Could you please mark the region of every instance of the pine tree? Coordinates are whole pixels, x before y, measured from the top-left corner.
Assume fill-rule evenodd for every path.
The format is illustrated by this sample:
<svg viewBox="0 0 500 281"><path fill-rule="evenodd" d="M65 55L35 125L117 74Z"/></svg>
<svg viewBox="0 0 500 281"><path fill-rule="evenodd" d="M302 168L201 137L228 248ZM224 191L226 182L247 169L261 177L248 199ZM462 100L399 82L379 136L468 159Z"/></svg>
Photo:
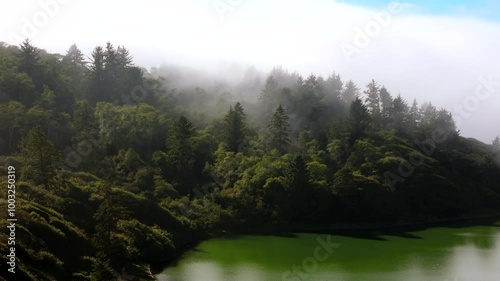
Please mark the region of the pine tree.
<svg viewBox="0 0 500 281"><path fill-rule="evenodd" d="M26 137L21 140L20 145L20 155L24 164L22 171L23 176L28 179L33 181L36 184L43 184L45 188L48 188L56 174L56 170L60 166L62 158L59 153L55 148L54 144L50 141L42 131L41 127L36 127L30 131Z"/></svg>
<svg viewBox="0 0 500 281"><path fill-rule="evenodd" d="M355 84L353 81L349 80L346 84L346 85L343 91L342 92L342 98L347 105L350 105L359 95L359 89Z"/></svg>
<svg viewBox="0 0 500 281"><path fill-rule="evenodd" d="M328 88L336 99L336 100L340 100L342 96L342 93L344 89L344 84L339 74L333 73L332 75L328 77L326 82L328 86Z"/></svg>
<svg viewBox="0 0 500 281"><path fill-rule="evenodd" d="M225 142L229 151L234 152L239 152L242 144L244 143L246 126L245 121L245 114L243 108L239 102L237 102L234 107L234 110L231 106L225 117Z"/></svg>
<svg viewBox="0 0 500 281"><path fill-rule="evenodd" d="M418 127L421 121L421 113L418 104L418 102L414 99L411 107L409 113L409 120L410 126L414 131Z"/></svg>
<svg viewBox="0 0 500 281"><path fill-rule="evenodd" d="M261 93L260 97L261 101L266 102L272 99L273 95L278 89L278 84L274 78L273 76L269 76L266 80L265 82L263 91Z"/></svg>
<svg viewBox="0 0 500 281"><path fill-rule="evenodd" d="M394 100L393 102L391 118L392 128L396 129L398 131L407 131L408 129L408 125L410 125L410 114L408 106L406 102L401 96L402 95L398 95Z"/></svg>
<svg viewBox="0 0 500 281"><path fill-rule="evenodd" d="M278 83L272 75L265 80L264 88L261 92L259 98L259 103L263 110L262 109L263 114L258 118L263 122L269 119L271 113L276 106L278 102L279 94L279 87Z"/></svg>
<svg viewBox="0 0 500 281"><path fill-rule="evenodd" d="M113 237L115 232L117 232L117 225L119 220L128 218L126 209L122 206L116 193L113 189L111 183L107 182L100 186L99 191L103 198L96 212L93 217L95 222L96 222L94 234L92 238L92 244L97 251L96 257L92 259L92 264L93 270L91 280L102 280L103 277L109 278L110 274L112 274L113 263L112 261L116 262L123 257L118 256L116 241Z"/></svg>
<svg viewBox="0 0 500 281"><path fill-rule="evenodd" d="M192 177L192 172L195 159L195 154L194 147L192 143L192 138L195 133L193 124L184 116L180 116L174 123L170 133L170 137L168 139L166 144L167 148L167 154L168 164L170 167L168 176L174 181L179 184L186 182Z"/></svg>
<svg viewBox="0 0 500 281"><path fill-rule="evenodd" d="M500 151L500 136L496 136L496 138L492 141L492 145L496 150Z"/></svg>
<svg viewBox="0 0 500 281"><path fill-rule="evenodd" d="M77 102L76 109L73 115L72 125L74 132L73 136L71 140L74 151L84 152L81 154L82 160L82 164L79 168L89 171L92 171L96 170L96 165L101 157L104 150L104 142L100 139L99 130L99 123L94 114L94 110L86 100L81 100Z"/></svg>
<svg viewBox="0 0 500 281"><path fill-rule="evenodd" d="M307 214L311 212L311 207L304 202L311 203L312 188L310 182L310 177L306 163L301 155L297 155L290 164L289 172L286 176L288 182L287 187L290 197L290 204L288 204L287 217L294 221L300 221L310 219Z"/></svg>
<svg viewBox="0 0 500 281"><path fill-rule="evenodd" d="M76 97L83 98L82 84L85 72L87 69L86 67L87 63L83 54L76 44L72 44L69 48L63 58L62 63L64 72L62 72L72 80L70 82Z"/></svg>
<svg viewBox="0 0 500 281"><path fill-rule="evenodd" d="M117 61L117 65L122 68L125 68L131 66L133 61L133 57L132 57L127 49L123 46L118 46L117 51L116 49Z"/></svg>
<svg viewBox="0 0 500 281"><path fill-rule="evenodd" d="M363 92L366 96L366 105L373 120L373 122L376 128L379 128L381 125L381 119L380 100L379 87L376 82L372 79L372 81L368 84L367 85L367 89Z"/></svg>
<svg viewBox="0 0 500 281"><path fill-rule="evenodd" d="M22 127L26 111L25 107L22 103L15 101L9 101L8 103L0 104L0 120L3 120L0 124L0 133L4 138L5 142L3 147L0 147L0 153L5 154L13 152L19 139L19 132ZM1 142L1 136L0 139Z"/></svg>
<svg viewBox="0 0 500 281"><path fill-rule="evenodd" d="M20 46L20 52L16 54L19 59L18 70L22 73L26 73L30 77L32 82L34 86L34 89L28 90L27 88L16 90L16 98L28 107L32 106L37 98L36 92L41 92L44 84L44 71L40 55L40 50L32 45L30 41L27 38Z"/></svg>
<svg viewBox="0 0 500 281"><path fill-rule="evenodd" d="M380 102L380 116L382 128L383 128L387 129L391 120L392 115L393 111L393 98L384 86L381 86L383 87L379 90Z"/></svg>
<svg viewBox="0 0 500 281"><path fill-rule="evenodd" d="M81 51L77 46L78 45L74 44L69 47L69 48L66 52L62 62L70 64L81 69L85 68L86 63L84 59L84 55Z"/></svg>
<svg viewBox="0 0 500 281"><path fill-rule="evenodd" d="M117 91L119 86L120 78L124 75L119 61L118 54L116 50L113 45L109 42L107 42L104 52L105 61L104 68L104 82L106 94L111 101L119 100L119 94Z"/></svg>
<svg viewBox="0 0 500 281"><path fill-rule="evenodd" d="M105 73L104 69L105 65L105 57L103 48L101 46L97 46L93 51L91 55L91 63L89 67L88 78L89 87L87 95L87 98L91 105L95 105L99 101L105 101L109 102L111 98L106 98L105 79Z"/></svg>
<svg viewBox="0 0 500 281"><path fill-rule="evenodd" d="M359 98L356 98L354 102L351 105L349 113L348 121L349 131L350 131L349 136L349 145L352 146L356 140L361 138L366 135L366 130L370 123L370 115L367 108Z"/></svg>
<svg viewBox="0 0 500 281"><path fill-rule="evenodd" d="M31 43L27 38L20 46L21 51L18 55L19 59L20 57L19 71L27 73L30 77L34 78L37 73L35 73L39 70L40 64L40 51L35 47Z"/></svg>
<svg viewBox="0 0 500 281"><path fill-rule="evenodd" d="M289 129L290 126L288 121L289 119L285 111L280 104L275 111L273 115L269 124L270 140L270 147L273 149L277 149L280 153L284 153L287 151L290 144Z"/></svg>

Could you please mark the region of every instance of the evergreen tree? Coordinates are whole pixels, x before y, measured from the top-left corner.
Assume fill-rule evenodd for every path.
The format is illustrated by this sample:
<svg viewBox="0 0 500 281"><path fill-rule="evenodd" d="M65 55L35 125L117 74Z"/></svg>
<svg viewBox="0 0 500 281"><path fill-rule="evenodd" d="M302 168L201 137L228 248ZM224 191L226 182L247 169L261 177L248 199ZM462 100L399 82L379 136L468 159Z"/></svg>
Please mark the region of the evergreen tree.
<svg viewBox="0 0 500 281"><path fill-rule="evenodd" d="M269 118L273 108L277 105L278 101L279 91L279 86L277 82L272 75L265 80L264 88L261 93L259 97L259 103L261 104L264 113L260 117L263 122Z"/></svg>
<svg viewBox="0 0 500 281"><path fill-rule="evenodd" d="M123 46L118 46L116 53L117 65L123 69L132 65L133 59L128 50Z"/></svg>
<svg viewBox="0 0 500 281"><path fill-rule="evenodd" d="M348 121L349 131L350 131L349 138L349 146L352 146L356 140L361 138L366 135L366 131L370 123L370 115L367 108L359 98L356 98L354 102L351 105L349 113Z"/></svg>
<svg viewBox="0 0 500 281"><path fill-rule="evenodd" d="M492 145L496 150L500 151L500 136L496 136L494 140L492 141Z"/></svg>
<svg viewBox="0 0 500 281"><path fill-rule="evenodd" d="M37 98L36 91L42 91L43 79L44 72L42 66L40 54L40 50L33 46L27 38L20 46L20 50L17 54L19 61L18 68L19 72L24 73L29 76L28 80L31 78L31 81L23 81L23 79L16 84L14 89L18 89L17 91L16 95L19 101L28 106L32 106ZM20 82L24 85L19 89L19 82ZM27 83L32 83L32 85L27 85ZM34 87L34 88L30 89L28 88ZM10 91L13 89L7 89Z"/></svg>
<svg viewBox="0 0 500 281"><path fill-rule="evenodd" d="M280 104L275 111L273 115L269 124L270 140L270 147L273 149L277 149L280 153L284 153L287 151L290 144L289 129L290 126L288 121L289 119L283 107Z"/></svg>
<svg viewBox="0 0 500 281"><path fill-rule="evenodd" d="M380 100L379 87L376 82L372 79L372 81L368 84L367 85L367 89L363 92L366 96L366 105L373 120L373 123L376 128L380 128L381 124L381 119Z"/></svg>
<svg viewBox="0 0 500 281"><path fill-rule="evenodd" d="M86 100L81 100L77 102L77 106L75 111L73 115L73 127L75 131L75 135L73 139L74 142L83 141L81 140L86 140L90 137L96 137L98 132L99 126L97 119L94 114L94 110Z"/></svg>
<svg viewBox="0 0 500 281"><path fill-rule="evenodd" d="M352 80L349 80L346 84L346 85L343 91L342 92L342 98L347 105L350 105L359 95L359 89Z"/></svg>
<svg viewBox="0 0 500 281"><path fill-rule="evenodd" d="M0 132L2 137L0 137L0 143L5 144L0 148L0 152L2 155L13 152L19 139L19 130L22 128L24 116L25 116L26 110L25 106L21 103L16 101L10 101L5 104L0 104L0 120L3 120L0 123Z"/></svg>
<svg viewBox="0 0 500 281"><path fill-rule="evenodd" d="M91 105L95 105L99 101L105 101L109 102L110 98L105 95L107 95L105 85L105 56L103 48L101 46L97 46L93 51L91 55L91 63L89 67L88 76L88 80L89 86L87 96L87 98Z"/></svg>
<svg viewBox="0 0 500 281"><path fill-rule="evenodd" d="M192 179L192 172L195 159L195 154L194 147L192 143L192 138L195 134L194 127L192 123L184 116L180 116L174 123L170 133L170 136L167 141L167 155L168 163L170 167L168 175L171 179L181 186L181 189L187 187L182 185ZM186 192L188 190L182 190Z"/></svg>
<svg viewBox="0 0 500 281"><path fill-rule="evenodd" d="M85 68L86 64L84 59L84 55L81 51L77 46L78 45L74 44L69 47L69 48L66 52L62 62L70 64L80 69L81 69Z"/></svg>
<svg viewBox="0 0 500 281"><path fill-rule="evenodd" d="M104 52L105 63L104 66L104 78L105 84L104 82L106 93L111 101L115 103L116 100L119 100L119 96L118 89L120 84L120 78L123 77L123 70L120 66L120 62L119 60L117 51L111 43L107 42Z"/></svg>
<svg viewBox="0 0 500 281"><path fill-rule="evenodd" d="M234 110L231 106L225 117L225 142L229 151L234 152L239 152L240 148L244 141L245 137L246 124L245 123L245 114L243 108L239 102L237 102L234 107Z"/></svg>
<svg viewBox="0 0 500 281"><path fill-rule="evenodd" d="M397 130L398 132L401 131L408 131L408 125L410 125L410 120L411 118L408 106L406 102L401 96L402 95L398 95L394 100L393 102L391 118L392 128Z"/></svg>
<svg viewBox="0 0 500 281"><path fill-rule="evenodd" d="M393 98L384 86L381 87L379 91L380 99L380 116L382 128L383 128L387 129L391 121L393 110Z"/></svg>
<svg viewBox="0 0 500 281"><path fill-rule="evenodd" d="M81 89L82 87L82 79L86 69L86 64L84 57L84 55L78 47L74 44L70 46L62 60L63 65L65 73L71 80L72 89L74 90L77 97L82 98L83 93Z"/></svg>
<svg viewBox="0 0 500 281"><path fill-rule="evenodd" d="M37 184L43 184L45 188L48 188L56 174L57 169L61 163L61 157L59 153L55 148L53 143L48 139L42 131L41 127L36 127L30 131L26 137L21 140L20 145L20 155L24 164L22 171L24 177L32 181Z"/></svg>
<svg viewBox="0 0 500 281"><path fill-rule="evenodd" d="M410 128L414 130L417 128L421 121L421 113L418 104L418 102L414 99L411 107L409 113L409 118Z"/></svg>
<svg viewBox="0 0 500 281"><path fill-rule="evenodd" d="M35 80L40 73L36 73L40 70L40 65L41 61L40 52L36 47L35 48L27 38L20 46L20 52L18 56L20 60L19 65L19 71L27 73L31 77Z"/></svg>
<svg viewBox="0 0 500 281"><path fill-rule="evenodd" d="M115 238L115 234L117 231L117 224L119 220L127 219L127 212L120 201L117 193L113 189L111 183L107 182L100 187L99 191L103 199L93 217L96 223L95 230L92 240L92 244L96 250L97 254L93 261L93 269L92 276L97 280L98 277L106 276L107 278L112 271L113 265L117 266L124 257L119 256L117 248L117 242Z"/></svg>
<svg viewBox="0 0 500 281"><path fill-rule="evenodd" d="M444 109L439 109L437 113L436 119L433 126L443 134L442 137L436 137L445 140L458 136L459 132L458 132L454 121L451 112L448 111Z"/></svg>
<svg viewBox="0 0 500 281"><path fill-rule="evenodd" d="M287 217L293 221L300 220L306 220L311 210L311 205L305 204L305 202L312 203L310 200L313 192L311 189L309 173L307 169L306 163L301 155L295 156L290 165L290 169L287 175L288 185L288 189L290 196L291 204L288 205L289 209L287 212Z"/></svg>
<svg viewBox="0 0 500 281"><path fill-rule="evenodd" d="M83 165L79 167L83 170L97 171L96 167L101 157L104 150L104 143L100 140L99 131L99 124L97 119L94 114L94 110L86 100L81 100L77 102L76 109L73 116L72 125L74 132L71 142L73 146L74 151L80 152L81 154Z"/></svg>
<svg viewBox="0 0 500 281"><path fill-rule="evenodd" d="M342 94L344 89L344 84L339 74L333 73L332 75L328 77L326 82L328 87L328 89L336 99L334 100L339 100L342 98Z"/></svg>

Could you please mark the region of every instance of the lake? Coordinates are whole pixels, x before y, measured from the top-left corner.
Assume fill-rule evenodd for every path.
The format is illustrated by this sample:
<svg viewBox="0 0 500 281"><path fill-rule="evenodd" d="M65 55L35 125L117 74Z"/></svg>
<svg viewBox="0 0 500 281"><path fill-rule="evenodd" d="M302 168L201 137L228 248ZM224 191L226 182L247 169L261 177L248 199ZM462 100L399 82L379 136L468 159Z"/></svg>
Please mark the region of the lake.
<svg viewBox="0 0 500 281"><path fill-rule="evenodd" d="M320 281L397 281L425 281L500 281L500 222L473 226L451 225L420 230L333 232L329 234L299 233L288 235L252 235L217 238L205 241L186 253L162 272L155 277L162 281L297 281L301 280Z"/></svg>

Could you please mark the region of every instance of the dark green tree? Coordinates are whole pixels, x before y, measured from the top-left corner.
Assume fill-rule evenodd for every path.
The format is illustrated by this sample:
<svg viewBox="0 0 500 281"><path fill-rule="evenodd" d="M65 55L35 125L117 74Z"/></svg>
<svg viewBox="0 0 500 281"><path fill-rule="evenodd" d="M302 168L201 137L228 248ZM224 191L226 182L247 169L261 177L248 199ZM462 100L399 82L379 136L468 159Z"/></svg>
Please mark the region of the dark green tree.
<svg viewBox="0 0 500 281"><path fill-rule="evenodd" d="M115 280L116 276L115 277L115 272L112 267L110 259L105 256L101 253L97 253L96 257L90 258L92 270L90 273L89 278L92 281L111 280Z"/></svg>
<svg viewBox="0 0 500 281"><path fill-rule="evenodd" d="M81 51L77 46L76 44L72 44L66 52L65 56L63 58L63 62L66 63L71 64L76 67L77 67L82 70L85 68L86 64L85 62L84 55Z"/></svg>
<svg viewBox="0 0 500 281"><path fill-rule="evenodd" d="M381 124L383 129L388 129L391 122L393 110L393 98L384 86L382 86L379 91L380 101L380 118Z"/></svg>
<svg viewBox="0 0 500 281"><path fill-rule="evenodd" d="M27 39L20 45L20 49L17 54L18 60L18 69L20 73L24 73L28 75L31 79L34 86L34 90L41 91L42 89L44 72L40 55L40 50L32 45L30 41ZM18 89L22 90L16 93L22 103L30 107L35 101L37 97L35 91L30 90L26 89L28 81L22 81L23 87L24 89ZM17 75L17 80L22 78Z"/></svg>
<svg viewBox="0 0 500 281"><path fill-rule="evenodd" d="M54 145L46 136L40 127L36 127L30 131L26 137L21 140L20 145L20 155L23 162L22 174L26 179L31 180L36 184L43 184L45 188L48 188L55 176L58 168L61 164L61 156L54 146Z"/></svg>
<svg viewBox="0 0 500 281"><path fill-rule="evenodd" d="M75 95L79 98L83 98L82 93L83 95L82 89L81 91L82 86L82 82L86 68L86 64L84 55L78 47L74 44L70 46L62 60L64 72L71 80L70 82L73 90L75 91Z"/></svg>
<svg viewBox="0 0 500 281"><path fill-rule="evenodd" d="M421 121L422 116L421 113L420 109L418 105L418 102L414 99L411 107L409 110L409 125L411 130L416 130Z"/></svg>
<svg viewBox="0 0 500 281"><path fill-rule="evenodd" d="M245 139L246 123L245 121L246 117L243 108L239 102L237 102L234 107L234 110L231 106L225 117L225 142L229 151L238 153Z"/></svg>
<svg viewBox="0 0 500 281"><path fill-rule="evenodd" d="M286 175L288 183L287 182L290 199L288 206L287 215L292 221L300 221L307 220L312 208L310 204L314 202L311 202L313 190L310 181L310 176L306 164L303 157L298 154L291 162L288 174ZM304 204L304 202L308 202L308 204Z"/></svg>
<svg viewBox="0 0 500 281"><path fill-rule="evenodd" d="M0 149L0 153L4 154L8 153L13 152L20 137L19 131L23 124L23 120L26 112L25 106L21 103L16 101L11 101L5 104L0 104L0 120L3 120L0 124L0 131L2 134L0 141L3 139L2 145Z"/></svg>
<svg viewBox="0 0 500 281"><path fill-rule="evenodd" d="M356 140L360 139L366 135L366 131L369 127L371 118L367 108L359 98L356 98L354 102L352 102L349 113L348 121L349 133L349 146L352 146Z"/></svg>
<svg viewBox="0 0 500 281"><path fill-rule="evenodd" d="M399 94L392 103L391 116L391 129L395 129L399 132L403 131L408 132L408 127L411 123L410 121L411 117L410 115L409 108L405 100Z"/></svg>
<svg viewBox="0 0 500 281"><path fill-rule="evenodd" d="M73 115L73 128L75 131L75 135L72 141L76 142L89 139L91 137L97 137L99 126L97 119L94 114L94 110L86 100L81 100L77 102L76 109Z"/></svg>
<svg viewBox="0 0 500 281"><path fill-rule="evenodd" d="M118 46L116 51L116 55L117 65L118 66L124 69L125 68L131 66L133 62L133 57L131 56L129 51L123 46Z"/></svg>
<svg viewBox="0 0 500 281"><path fill-rule="evenodd" d="M91 55L91 62L89 66L87 76L88 82L88 86L87 99L91 105L95 105L99 101L110 101L110 98L105 96L107 95L105 85L105 69L104 71L105 63L105 56L103 48L101 46L97 46L93 51Z"/></svg>
<svg viewBox="0 0 500 281"><path fill-rule="evenodd" d="M269 119L272 111L276 106L279 102L280 88L278 83L271 74L266 80L264 84L264 88L261 93L259 98L259 102L262 107L262 112L263 112L260 116L260 121L264 122Z"/></svg>
<svg viewBox="0 0 500 281"><path fill-rule="evenodd" d="M100 136L98 119L94 116L94 110L86 100L79 100L76 105L76 109L73 115L72 126L74 133L71 140L73 151L77 152L81 158L81 164L80 169L88 171L97 171L96 166L99 166L99 159L102 159L104 155L104 143Z"/></svg>
<svg viewBox="0 0 500 281"><path fill-rule="evenodd" d="M104 69L104 78L105 84L104 82L106 92L110 101L119 100L119 95L118 91L120 79L123 75L123 69L120 65L120 61L119 60L117 51L111 43L107 42L106 46L104 49L104 56L105 60Z"/></svg>
<svg viewBox="0 0 500 281"><path fill-rule="evenodd" d="M277 149L280 153L284 153L287 151L290 144L289 129L290 125L288 121L289 119L283 107L280 104L275 111L268 126L270 135L270 145L271 149Z"/></svg>
<svg viewBox="0 0 500 281"><path fill-rule="evenodd" d="M92 276L97 280L98 277L106 276L107 279L112 272L112 267L118 265L123 258L124 257L119 256L117 242L114 235L117 231L117 222L122 219L127 219L127 211L120 201L117 191L113 190L111 183L107 182L100 186L99 192L103 199L93 217L95 224L95 231L92 240L92 244L96 250L97 254L93 261L93 269Z"/></svg>
<svg viewBox="0 0 500 281"><path fill-rule="evenodd" d="M380 88L376 82L372 79L372 80L366 87L368 88L363 92L366 96L366 106L368 110L371 115L375 128L380 128L381 124L381 119L380 96Z"/></svg>
<svg viewBox="0 0 500 281"><path fill-rule="evenodd" d="M348 105L350 105L359 95L359 89L353 81L349 80L346 84L345 87L342 92L342 98L344 102Z"/></svg>
<svg viewBox="0 0 500 281"><path fill-rule="evenodd" d="M186 117L180 116L174 123L171 130L166 144L167 148L167 157L169 168L168 177L179 185L182 188L187 187L183 185L191 180L192 180L192 172L195 159L195 152L192 140L195 134L194 126ZM180 190L185 192L186 194L187 190Z"/></svg>
<svg viewBox="0 0 500 281"><path fill-rule="evenodd" d="M263 103L270 101L274 98L273 97L279 89L278 84L274 78L273 76L269 76L266 80L265 82L263 91L261 93L260 98Z"/></svg>
<svg viewBox="0 0 500 281"><path fill-rule="evenodd" d="M34 78L39 78L40 73L36 73L40 71L41 62L40 51L35 47L31 43L29 39L27 39L21 43L20 47L20 51L18 55L19 59L19 71L27 73L31 77L32 77L35 82L41 82ZM36 84L40 87L41 85Z"/></svg>

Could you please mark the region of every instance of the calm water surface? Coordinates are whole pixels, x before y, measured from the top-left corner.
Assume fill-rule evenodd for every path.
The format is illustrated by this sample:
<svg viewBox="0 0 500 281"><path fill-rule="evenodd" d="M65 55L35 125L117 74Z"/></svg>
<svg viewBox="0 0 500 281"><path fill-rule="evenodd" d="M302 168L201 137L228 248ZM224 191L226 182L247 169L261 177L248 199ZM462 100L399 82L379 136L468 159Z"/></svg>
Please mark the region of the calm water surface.
<svg viewBox="0 0 500 281"><path fill-rule="evenodd" d="M187 252L178 260L155 277L162 281L300 281L304 280L317 281L402 281L500 281L500 222L484 226L448 226L416 231L377 232L363 231L352 233L315 234L301 233L288 236L242 236L211 239L200 244L195 248Z"/></svg>

